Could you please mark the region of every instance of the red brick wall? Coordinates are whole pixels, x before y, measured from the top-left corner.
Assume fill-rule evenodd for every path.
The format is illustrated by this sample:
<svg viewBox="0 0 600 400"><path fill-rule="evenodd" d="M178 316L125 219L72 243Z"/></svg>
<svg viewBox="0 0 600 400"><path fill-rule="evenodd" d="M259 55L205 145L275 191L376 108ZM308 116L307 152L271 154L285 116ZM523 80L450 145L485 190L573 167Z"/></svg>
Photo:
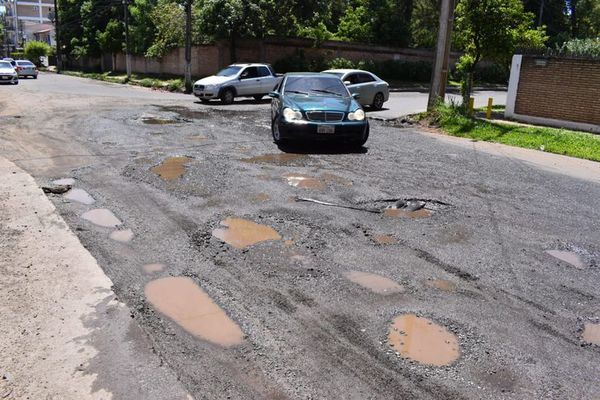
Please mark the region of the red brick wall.
<svg viewBox="0 0 600 400"><path fill-rule="evenodd" d="M530 116L600 125L600 61L524 56L522 60L519 82L515 104L515 113Z"/></svg>

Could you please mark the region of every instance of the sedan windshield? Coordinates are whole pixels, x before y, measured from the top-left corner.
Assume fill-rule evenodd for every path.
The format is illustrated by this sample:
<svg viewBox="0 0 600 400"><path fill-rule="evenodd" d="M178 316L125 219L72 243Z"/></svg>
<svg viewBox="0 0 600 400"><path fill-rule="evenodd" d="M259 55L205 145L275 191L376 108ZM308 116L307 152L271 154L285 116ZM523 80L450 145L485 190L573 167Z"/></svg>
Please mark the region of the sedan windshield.
<svg viewBox="0 0 600 400"><path fill-rule="evenodd" d="M28 61L20 61L16 63L18 64L17 65L21 66L25 66L30 67L34 66L34 64Z"/></svg>
<svg viewBox="0 0 600 400"><path fill-rule="evenodd" d="M332 95L342 97L348 97L349 95L347 89L339 78L327 76L292 76L287 78L285 88L285 92L290 93L321 95Z"/></svg>
<svg viewBox="0 0 600 400"><path fill-rule="evenodd" d="M12 70L12 65L8 62L4 61L0 61L0 69L4 69L11 68Z"/></svg>
<svg viewBox="0 0 600 400"><path fill-rule="evenodd" d="M220 76L225 76L227 77L236 75L241 69L241 67L237 66L230 66L220 71L215 75Z"/></svg>

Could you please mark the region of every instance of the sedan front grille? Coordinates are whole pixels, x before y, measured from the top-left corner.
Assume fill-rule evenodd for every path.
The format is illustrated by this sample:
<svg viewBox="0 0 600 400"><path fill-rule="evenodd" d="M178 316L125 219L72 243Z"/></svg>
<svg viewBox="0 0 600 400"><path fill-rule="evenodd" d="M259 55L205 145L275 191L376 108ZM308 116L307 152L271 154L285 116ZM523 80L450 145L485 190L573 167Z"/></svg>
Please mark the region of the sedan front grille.
<svg viewBox="0 0 600 400"><path fill-rule="evenodd" d="M339 122L343 120L344 116L343 112L319 111L310 111L306 112L306 116L309 121L322 122Z"/></svg>
<svg viewBox="0 0 600 400"><path fill-rule="evenodd" d="M205 89L205 86L203 85L196 85L194 86L195 90L197 90L201 91Z"/></svg>

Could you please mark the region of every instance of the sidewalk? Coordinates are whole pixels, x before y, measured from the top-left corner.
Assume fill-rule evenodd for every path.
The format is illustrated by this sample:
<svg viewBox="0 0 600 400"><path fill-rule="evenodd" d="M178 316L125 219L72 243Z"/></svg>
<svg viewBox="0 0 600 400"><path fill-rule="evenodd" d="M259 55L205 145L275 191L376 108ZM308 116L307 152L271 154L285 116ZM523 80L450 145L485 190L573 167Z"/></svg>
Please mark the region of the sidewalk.
<svg viewBox="0 0 600 400"><path fill-rule="evenodd" d="M0 399L44 399L77 400L118 398L135 399L191 399L172 372L162 364L144 333L135 322L129 309L117 300L111 288L112 283L59 215L50 200L45 196L32 177L12 163L0 157L0 313L2 317L0 335Z"/></svg>

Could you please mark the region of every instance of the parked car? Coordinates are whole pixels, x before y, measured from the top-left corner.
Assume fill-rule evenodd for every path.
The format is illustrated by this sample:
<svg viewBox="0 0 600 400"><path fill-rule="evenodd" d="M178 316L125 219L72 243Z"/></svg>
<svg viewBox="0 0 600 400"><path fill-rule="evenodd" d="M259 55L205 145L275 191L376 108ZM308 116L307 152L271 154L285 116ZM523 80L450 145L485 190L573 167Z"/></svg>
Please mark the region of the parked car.
<svg viewBox="0 0 600 400"><path fill-rule="evenodd" d="M378 77L374 74L367 71L351 69L333 69L331 70L323 71L323 73L332 74L339 76L352 94L359 94L360 98L359 101L363 106L367 106L376 110L382 109L383 105L389 98L389 87L388 83Z"/></svg>
<svg viewBox="0 0 600 400"><path fill-rule="evenodd" d="M212 99L220 99L223 104L231 104L236 97L252 97L257 101L270 92L280 82L282 78L276 75L271 66L267 64L261 64L253 63L251 64L233 64L220 71L215 75L204 78L195 82L193 91L195 96L199 98L202 102L207 102Z"/></svg>
<svg viewBox="0 0 600 400"><path fill-rule="evenodd" d="M10 58L3 58L2 61L7 61L14 67L12 68L16 67L16 61L14 59Z"/></svg>
<svg viewBox="0 0 600 400"><path fill-rule="evenodd" d="M269 96L273 98L271 107L272 133L275 143L280 144L289 140L326 140L342 142L349 142L357 146L362 146L367 140L369 136L369 125L363 109L356 99L359 95L351 95L339 76L319 73L287 73L282 81Z"/></svg>
<svg viewBox="0 0 600 400"><path fill-rule="evenodd" d="M36 66L28 60L16 60L16 70L19 77L24 77L26 78L30 76L35 79L37 79L38 73Z"/></svg>
<svg viewBox="0 0 600 400"><path fill-rule="evenodd" d="M11 64L7 61L0 61L0 82L7 83L18 84L19 81L17 73Z"/></svg>

